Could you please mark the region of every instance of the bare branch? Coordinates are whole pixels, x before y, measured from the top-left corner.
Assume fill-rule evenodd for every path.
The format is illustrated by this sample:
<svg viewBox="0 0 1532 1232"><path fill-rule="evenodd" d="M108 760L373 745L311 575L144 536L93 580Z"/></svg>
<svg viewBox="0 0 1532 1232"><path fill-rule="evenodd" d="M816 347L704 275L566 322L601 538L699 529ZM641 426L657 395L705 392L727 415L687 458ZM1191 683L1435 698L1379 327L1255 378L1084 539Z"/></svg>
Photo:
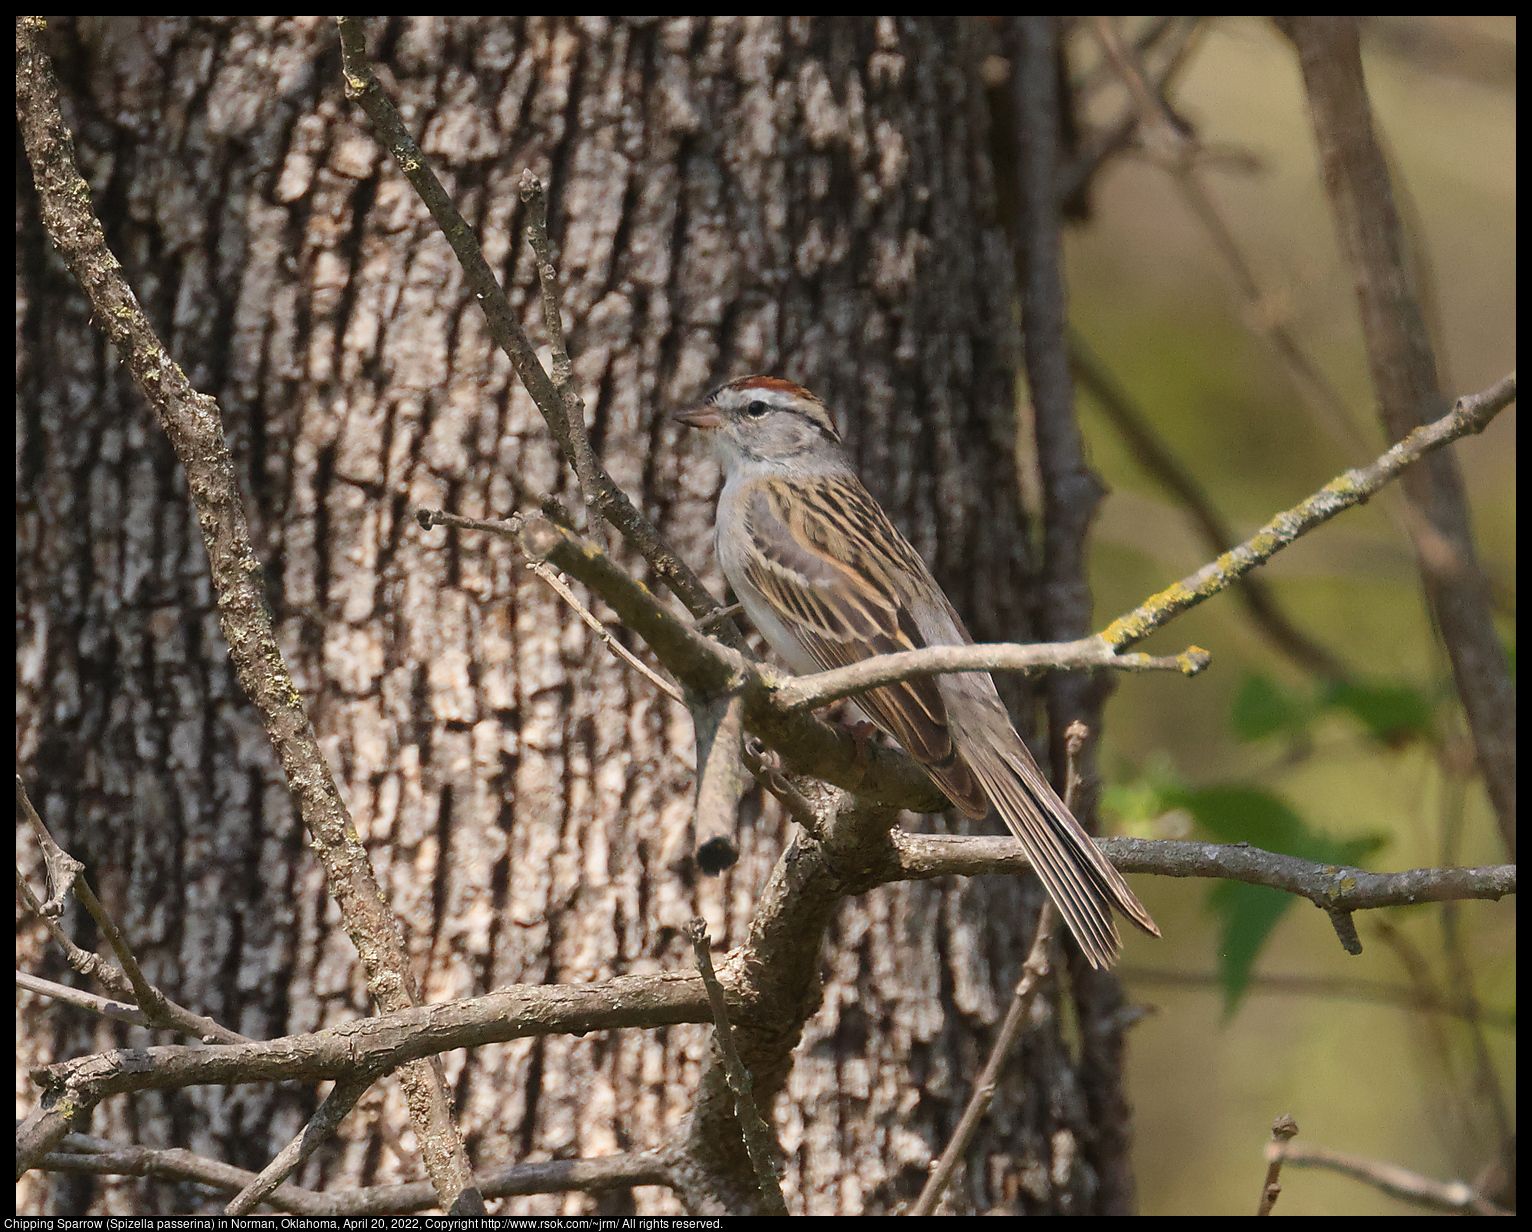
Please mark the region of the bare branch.
<svg viewBox="0 0 1532 1232"><path fill-rule="evenodd" d="M1071 642L1023 644L1007 643L929 646L917 650L881 655L841 668L786 680L772 690L776 704L785 712L816 708L874 687L919 676L968 671L1008 671L1033 672L1103 668L1131 671L1175 671L1191 677L1200 673L1212 661L1208 652L1194 646L1177 656L1121 655L1098 635Z"/></svg>
<svg viewBox="0 0 1532 1232"><path fill-rule="evenodd" d="M1356 18L1329 16L1295 16L1278 19L1297 51L1340 249L1354 276L1369 367L1381 418L1389 439L1413 437L1421 423L1437 414L1443 401L1431 340L1406 261L1403 233L1387 161L1377 139L1361 58ZM1488 584L1478 563L1463 478L1452 455L1441 455L1408 474L1403 485L1412 515L1408 529L1414 542L1420 573L1453 673L1506 850L1514 860L1516 848L1516 691L1492 615Z"/></svg>
<svg viewBox="0 0 1532 1232"><path fill-rule="evenodd" d="M90 302L94 318L113 343L155 414L182 464L208 557L220 626L240 683L256 708L275 747L347 930L361 957L376 1001L385 1010L402 1008L418 998L399 927L376 880L278 645L216 400L197 392L165 349L128 284L91 207L91 192L76 167L72 139L60 111L56 80L34 23L17 21L17 112L47 231ZM469 1167L450 1114L450 1099L437 1062L401 1076L428 1167L449 1209L466 1189ZM68 1119L43 1117L48 1128L30 1140L19 1166L52 1148Z"/></svg>
<svg viewBox="0 0 1532 1232"><path fill-rule="evenodd" d="M110 992L126 1000L134 996L132 984L119 968L96 955L80 948L64 933L57 919L42 912L43 903L38 900L25 879L22 870L18 868L16 874L17 892L25 909L38 915L54 941L60 948L71 968L103 984Z"/></svg>
<svg viewBox="0 0 1532 1232"><path fill-rule="evenodd" d="M738 848L734 838L738 805L744 790L744 776L741 761L741 744L743 737L743 698L737 694L692 706L691 711L696 733L697 771L695 852L698 866L706 874L718 874L738 861Z"/></svg>
<svg viewBox="0 0 1532 1232"><path fill-rule="evenodd" d="M148 1017L133 1003L95 995L80 989L39 978L18 970L15 974L15 983L18 988L115 1020L139 1026L151 1027Z"/></svg>
<svg viewBox="0 0 1532 1232"><path fill-rule="evenodd" d="M769 752L757 738L751 737L742 744L742 759L745 767L762 786L781 803L793 820L817 837L821 837L821 820L812 806L799 790L792 784L773 761Z"/></svg>
<svg viewBox="0 0 1532 1232"><path fill-rule="evenodd" d="M144 1176L176 1181L191 1181L217 1190L238 1191L256 1178L253 1172L179 1148L158 1149L132 1144L123 1144L81 1133L68 1133L62 1140L59 1150L42 1157L37 1166L41 1171L114 1176ZM356 1212L335 1209L331 1195L284 1184L263 1199L272 1209L317 1216ZM428 1184L422 1184L428 1205L439 1200Z"/></svg>
<svg viewBox="0 0 1532 1232"><path fill-rule="evenodd" d="M1267 1155L1296 1168L1320 1168L1351 1177L1389 1195L1425 1209L1456 1213L1508 1216L1515 1212L1500 1207L1481 1196L1473 1186L1461 1181L1442 1182L1391 1163L1291 1142L1272 1142L1267 1145Z"/></svg>
<svg viewBox="0 0 1532 1232"><path fill-rule="evenodd" d="M860 871L885 862L890 829L898 818L894 809L871 806L857 794L826 788L821 834L795 833L760 892L747 941L726 959L724 980L738 992L739 1008L729 1007L741 1058L754 1078L754 1096L758 1106L767 1108L786 1080L802 1023L817 1005L821 986L821 950L824 934L846 892L856 893ZM718 1192L738 1194L742 1205L756 1205L754 1190L744 1194L734 1178L749 1174L733 1095L717 1057L704 1070L692 1115L676 1147L688 1163L677 1175L685 1199L699 1209L714 1209Z"/></svg>
<svg viewBox="0 0 1532 1232"><path fill-rule="evenodd" d="M1350 469L1292 509L1280 513L1250 539L1113 622L1100 636L1119 650L1137 643L1178 615L1222 590L1302 536L1347 509L1363 503L1416 462L1464 435L1481 432L1500 411L1516 399L1516 384L1514 372L1486 391L1460 398L1449 413L1434 422L1413 431L1368 466Z"/></svg>
<svg viewBox="0 0 1532 1232"><path fill-rule="evenodd" d="M573 1191L596 1193L644 1185L670 1185L670 1165L665 1152L647 1151L584 1159L556 1160L476 1169L474 1179L480 1192L490 1198ZM63 1139L61 1152L45 1156L38 1166L49 1171L114 1175L151 1176L178 1181L192 1181L216 1189L236 1191L248 1185L257 1174L180 1149L158 1149L121 1144L83 1134L70 1133ZM372 1216L414 1212L436 1206L440 1200L428 1182L318 1192L284 1183L262 1200L271 1209L313 1216Z"/></svg>
<svg viewBox="0 0 1532 1232"><path fill-rule="evenodd" d="M171 1001L147 979L122 934L83 876L84 866L59 847L36 812L18 774L17 781L17 805L43 847L50 870L69 867L76 871L66 880L54 874L59 886L54 896L70 889L106 938L121 965L119 969L67 941L53 916L47 915L44 904L37 908L77 970L95 977L120 997L131 994L148 1025L190 1034L206 1042L235 1043L246 1041L246 1037ZM27 901L36 902L18 872L18 882Z"/></svg>
<svg viewBox="0 0 1532 1232"><path fill-rule="evenodd" d="M551 379L565 406L576 451L586 453L586 466L599 466L591 450L583 421L584 405L571 387L572 365L568 352L561 316L557 272L552 260L547 228L547 203L543 183L528 169L523 171L518 194L528 210L526 229L527 239L534 252L544 324L548 334L552 365Z"/></svg>
<svg viewBox="0 0 1532 1232"><path fill-rule="evenodd" d="M685 699L680 689L650 668L618 642L612 634L579 600L554 569L545 562L535 557L526 557L525 561L528 567L554 590L589 628L597 634L613 653L647 678L669 697L684 704Z"/></svg>
<svg viewBox="0 0 1532 1232"><path fill-rule="evenodd" d="M1050 949L1058 916L1051 898L1044 897L1033 942L1007 1012L956 1129L909 1213L914 1216L934 1214L943 1190L992 1102L1003 1068L1028 1016L1034 999L1051 971ZM1079 805L1079 754L1088 730L1081 721L1072 722L1066 732L1068 760L1064 801L1071 811Z"/></svg>
<svg viewBox="0 0 1532 1232"><path fill-rule="evenodd" d="M225 1206L225 1215L244 1215L263 1201L309 1158L315 1150L332 1136L340 1123L373 1082L371 1075L344 1079L337 1082L296 1138L289 1142L266 1167Z"/></svg>
<svg viewBox="0 0 1532 1232"><path fill-rule="evenodd" d="M1281 1191L1279 1182L1282 1159L1280 1152L1267 1150L1268 1167L1256 1215L1269 1216ZM1284 1114L1274 1121L1271 1133L1271 1143L1279 1145L1289 1140L1298 1133L1298 1126L1291 1116Z"/></svg>
<svg viewBox="0 0 1532 1232"><path fill-rule="evenodd" d="M1091 24L1105 54L1129 92L1138 111L1138 130L1147 153L1167 173L1225 262L1244 305L1243 318L1247 327L1267 341L1317 415L1321 425L1343 450L1342 456L1354 461L1367 456L1371 449L1358 431L1344 399L1302 347L1294 331L1271 310L1275 297L1263 289L1254 269L1201 179L1201 172L1211 156L1193 131L1171 112L1161 94L1147 84L1134 51L1125 46L1110 18L1096 17Z"/></svg>
<svg viewBox="0 0 1532 1232"><path fill-rule="evenodd" d="M1202 541L1212 553L1221 553L1236 545L1235 535L1203 487L1149 423L1146 415L1078 331L1069 330L1070 364L1083 389L1088 390L1128 447L1133 461L1178 500L1201 533ZM1347 680L1353 674L1337 657L1295 625L1261 576L1251 572L1238 579L1235 590L1251 618L1270 643L1306 670L1332 679Z"/></svg>
<svg viewBox="0 0 1532 1232"><path fill-rule="evenodd" d="M1118 120L1101 128L1074 158L1060 168L1059 198L1062 205L1082 191L1107 159L1128 147L1140 127L1141 117L1136 104L1131 104ZM1140 61L1163 36L1168 36L1162 46L1169 50L1162 53L1163 64L1150 88L1156 97L1162 100L1176 78L1189 61L1191 52L1207 25L1207 20L1196 16L1183 16L1177 19L1163 19L1153 24L1135 40L1135 62ZM1102 63L1102 68L1113 64L1109 56ZM1094 83L1088 80L1082 85L1088 91Z"/></svg>
<svg viewBox="0 0 1532 1232"><path fill-rule="evenodd" d="M33 899L34 909L39 915L54 921L63 914L66 901L75 882L84 870L84 865L66 852L58 845L32 806L19 772L16 778L16 805L33 832L44 860L45 872L49 887L49 898L40 904Z"/></svg>
<svg viewBox="0 0 1532 1232"><path fill-rule="evenodd" d="M1212 877L1272 887L1306 898L1325 910L1345 913L1383 907L1470 899L1497 900L1516 891L1516 865L1430 868L1383 873L1314 862L1245 845L1116 837L1094 840L1121 871L1176 877ZM1019 872L1029 867L1016 840L1008 836L928 835L896 831L893 836L900 872L886 880Z"/></svg>
<svg viewBox="0 0 1532 1232"><path fill-rule="evenodd" d="M129 1091L262 1082L341 1080L361 1076L375 1077L444 1051L540 1035L577 1034L620 1027L651 1027L712 1020L705 990L697 974L683 973L616 978L597 985L521 985L476 998L340 1023L318 1032L238 1045L199 1046L171 1045L106 1052L40 1068L31 1076L44 1087L44 1099L18 1131L18 1148L33 1151L63 1122L109 1096Z"/></svg>
<svg viewBox="0 0 1532 1232"><path fill-rule="evenodd" d="M788 1216L772 1160L773 1135L761 1118L754 1097L754 1081L741 1058L735 1045L722 987L714 973L709 949L710 941L705 922L699 917L692 920L689 929L698 968L707 991L714 1019L715 1038L736 1103L736 1118L739 1123L766 1215Z"/></svg>
<svg viewBox="0 0 1532 1232"><path fill-rule="evenodd" d="M562 325L559 321L555 277L549 257L541 183L523 180L522 195L536 224L540 210L543 218L540 233L534 224L528 231L537 261L544 313L555 355L555 376L550 379L482 254L478 241L451 201L371 71L359 17L338 17L346 94L364 110L403 173L432 214L459 261L468 284L484 312L492 339L505 353L576 474L593 515L608 521L633 545L694 616L709 614L719 606L694 572L667 545L649 520L637 509L596 458L585 430L583 405L569 383ZM721 636L742 648L738 634L726 627Z"/></svg>

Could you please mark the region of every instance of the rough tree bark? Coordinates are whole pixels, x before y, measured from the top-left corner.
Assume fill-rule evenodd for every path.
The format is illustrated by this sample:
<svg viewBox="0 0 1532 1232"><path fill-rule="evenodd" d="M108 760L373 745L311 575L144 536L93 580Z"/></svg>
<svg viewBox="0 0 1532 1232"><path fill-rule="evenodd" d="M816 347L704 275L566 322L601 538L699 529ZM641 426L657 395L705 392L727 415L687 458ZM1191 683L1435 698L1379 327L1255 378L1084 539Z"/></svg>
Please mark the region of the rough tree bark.
<svg viewBox="0 0 1532 1232"><path fill-rule="evenodd" d="M738 866L709 882L689 862L692 737L688 715L619 663L496 539L417 528L421 505L498 518L552 494L578 509L572 482L421 206L342 94L334 23L318 18L71 18L49 31L82 161L113 247L175 356L225 413L285 650L412 947L428 1000L463 997L515 982L567 982L689 966L684 921L702 913L722 947L738 941L787 829L776 807L747 796ZM822 394L853 444L867 482L926 556L980 640L1032 637L1030 548L1013 466L1016 359L1010 251L996 209L983 84L984 27L954 20L393 18L369 28L383 78L539 337L515 182L528 166L545 180L577 382L605 465L722 592L709 547L716 469L665 415L718 381L753 371L786 375ZM91 872L152 977L175 999L252 1036L277 1037L369 1011L354 954L334 916L266 741L228 670L181 473L45 241L23 173L18 194L19 761L41 814ZM793 1211L876 1214L913 1195L961 1107L1024 955L1038 901L1032 885L996 878L887 888L844 904L823 953L824 995L775 1110ZM464 1135L477 1164L596 1155L663 1143L687 1111L706 1045L701 1027L509 1043L447 1058ZM1117 1104L1093 1098L1072 1057L1070 1008L1048 992L948 1204L955 1211L1106 1212L1132 1203ZM145 1094L101 1106L92 1133L197 1151L258 1170L317 1103L314 1090L244 1088ZM385 1081L294 1180L317 1189L417 1178L397 1088ZM22 1209L60 1213L216 1210L220 1201L188 1186L28 1175ZM21 997L19 1061L32 1065L149 1036ZM508 1212L677 1211L675 1196L653 1190L514 1199ZM20 958L25 968L64 979L61 961L28 925Z"/></svg>

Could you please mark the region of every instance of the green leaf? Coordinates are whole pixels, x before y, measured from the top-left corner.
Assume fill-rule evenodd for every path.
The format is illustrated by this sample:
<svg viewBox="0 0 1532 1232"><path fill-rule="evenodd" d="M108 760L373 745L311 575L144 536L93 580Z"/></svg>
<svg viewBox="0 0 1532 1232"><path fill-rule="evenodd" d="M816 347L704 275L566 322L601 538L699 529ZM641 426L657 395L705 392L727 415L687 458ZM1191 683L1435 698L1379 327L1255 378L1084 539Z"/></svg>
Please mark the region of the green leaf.
<svg viewBox="0 0 1532 1232"><path fill-rule="evenodd" d="M1378 833L1341 841L1312 828L1281 798L1262 789L1238 785L1218 785L1200 788L1168 788L1161 791L1164 803L1190 812L1200 830L1222 843L1241 843L1323 864L1359 865L1384 845L1386 838ZM1230 881L1215 884L1206 901L1220 919L1220 973L1226 1017L1233 1014L1246 991L1253 968L1278 921L1297 899L1282 890Z"/></svg>
<svg viewBox="0 0 1532 1232"><path fill-rule="evenodd" d="M1246 673L1232 704L1231 719L1235 736L1242 741L1249 742L1285 731L1303 732L1313 710L1305 701L1287 693L1271 679L1257 673Z"/></svg>
<svg viewBox="0 0 1532 1232"><path fill-rule="evenodd" d="M1247 989L1257 959L1280 919L1296 901L1293 896L1279 889L1224 880L1215 885L1208 895L1207 906L1219 916L1221 928L1218 959L1220 982L1224 1000L1224 1020L1232 1019Z"/></svg>
<svg viewBox="0 0 1532 1232"><path fill-rule="evenodd" d="M1399 749L1418 739L1430 739L1435 733L1434 711L1429 698L1410 685L1374 682L1370 683L1334 683L1328 689L1324 700L1327 705L1348 712L1364 726L1372 737L1391 748Z"/></svg>

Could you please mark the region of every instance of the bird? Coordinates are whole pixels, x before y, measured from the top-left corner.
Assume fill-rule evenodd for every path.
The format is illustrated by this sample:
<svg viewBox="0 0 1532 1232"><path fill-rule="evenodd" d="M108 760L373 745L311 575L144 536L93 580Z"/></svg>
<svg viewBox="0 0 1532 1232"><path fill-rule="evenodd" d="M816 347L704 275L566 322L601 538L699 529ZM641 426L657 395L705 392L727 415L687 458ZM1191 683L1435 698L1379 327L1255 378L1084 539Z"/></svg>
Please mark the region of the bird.
<svg viewBox="0 0 1532 1232"><path fill-rule="evenodd" d="M860 481L825 403L801 385L775 376L750 375L728 382L672 418L709 433L725 479L716 508L717 561L744 611L772 649L800 676L840 667L877 655L929 646L972 644L972 637L927 566ZM871 689L855 699L874 725L898 742L966 816L981 820L994 808L1013 833L1091 966L1110 968L1121 949L1112 908L1153 937L1161 935L1151 916L1051 786L1012 723L988 672L923 676Z"/></svg>

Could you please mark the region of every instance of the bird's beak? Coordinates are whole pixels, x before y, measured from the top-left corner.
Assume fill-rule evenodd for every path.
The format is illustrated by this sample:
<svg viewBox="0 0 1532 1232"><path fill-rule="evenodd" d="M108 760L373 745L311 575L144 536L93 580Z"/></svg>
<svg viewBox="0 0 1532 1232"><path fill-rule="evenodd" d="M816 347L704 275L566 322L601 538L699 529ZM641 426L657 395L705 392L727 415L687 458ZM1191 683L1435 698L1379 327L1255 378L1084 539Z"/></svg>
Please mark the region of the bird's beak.
<svg viewBox="0 0 1532 1232"><path fill-rule="evenodd" d="M707 429L716 429L722 425L722 417L713 406L705 403L700 406L673 413L672 419L692 427Z"/></svg>

